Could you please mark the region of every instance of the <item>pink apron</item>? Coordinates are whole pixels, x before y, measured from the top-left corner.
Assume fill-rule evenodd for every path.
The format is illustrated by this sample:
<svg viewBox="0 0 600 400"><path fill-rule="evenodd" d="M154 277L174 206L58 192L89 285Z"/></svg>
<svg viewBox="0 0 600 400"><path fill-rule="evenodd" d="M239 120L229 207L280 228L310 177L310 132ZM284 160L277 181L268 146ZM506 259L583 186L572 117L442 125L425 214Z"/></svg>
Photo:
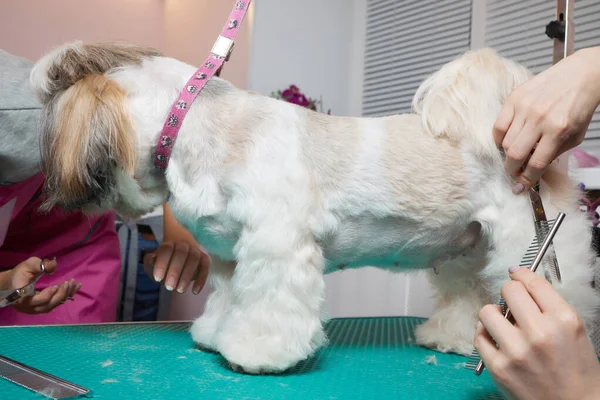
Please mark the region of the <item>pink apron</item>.
<svg viewBox="0 0 600 400"><path fill-rule="evenodd" d="M75 301L68 301L47 314L31 315L18 313L11 307L0 309L0 325L68 324L81 323L112 322L116 320L121 265L119 243L115 227L115 217L112 212L98 217L87 217L78 212L66 213L56 208L45 214L37 212L42 200L40 196L44 178L41 173L22 182L8 186L0 186L0 270L9 269L30 257L49 258L57 257L58 267L52 276L43 276L36 285L36 290L40 290L48 286L58 285L73 278L83 284L80 290L75 296Z"/></svg>

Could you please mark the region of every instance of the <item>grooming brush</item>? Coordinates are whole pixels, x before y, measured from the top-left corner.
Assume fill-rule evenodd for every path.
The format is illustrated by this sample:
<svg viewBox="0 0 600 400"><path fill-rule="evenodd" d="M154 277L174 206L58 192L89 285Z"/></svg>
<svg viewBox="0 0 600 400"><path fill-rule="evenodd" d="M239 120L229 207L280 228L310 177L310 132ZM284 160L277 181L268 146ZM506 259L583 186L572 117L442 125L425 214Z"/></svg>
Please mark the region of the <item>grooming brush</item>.
<svg viewBox="0 0 600 400"><path fill-rule="evenodd" d="M531 202L534 212L534 222L536 234L531 244L522 259L519 265L522 267L527 267L533 272L535 272L544 259L546 253L550 248L549 260L545 263L549 268L545 268L546 278L552 282L561 282L561 277L559 267L553 247L553 239L565 217L565 213L559 213L555 220L547 220L541 199L539 195L539 184L534 188L530 189L529 193ZM483 361L480 356L477 350L475 349L464 366L468 369L474 370L476 375L480 375L483 371L484 367ZM514 325L514 320L510 311L506 304L502 296L497 304L501 306L504 317Z"/></svg>
<svg viewBox="0 0 600 400"><path fill-rule="evenodd" d="M90 390L23 364L11 359L0 355L0 377L47 397L53 399L68 399L84 397L89 397L92 395Z"/></svg>

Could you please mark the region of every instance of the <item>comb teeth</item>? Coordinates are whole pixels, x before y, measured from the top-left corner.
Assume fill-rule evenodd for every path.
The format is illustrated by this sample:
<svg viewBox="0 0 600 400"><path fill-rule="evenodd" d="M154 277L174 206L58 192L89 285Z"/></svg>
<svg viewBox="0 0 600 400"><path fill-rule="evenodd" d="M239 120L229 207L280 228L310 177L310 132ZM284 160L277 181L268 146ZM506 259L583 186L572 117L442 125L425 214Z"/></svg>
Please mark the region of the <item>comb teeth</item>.
<svg viewBox="0 0 600 400"><path fill-rule="evenodd" d="M522 267L530 267L534 260L538 252L545 237L553 227L555 220L551 220L547 221L535 221L536 234L519 265ZM481 360L481 358L477 350L475 348L465 363L464 368L466 369L475 371L477 366ZM499 300L496 304L501 306L502 313L506 313L507 306L503 296ZM550 268L554 272L554 269Z"/></svg>
<svg viewBox="0 0 600 400"><path fill-rule="evenodd" d="M470 370L475 370L481 358L477 350L475 349L468 358L464 365L464 368Z"/></svg>

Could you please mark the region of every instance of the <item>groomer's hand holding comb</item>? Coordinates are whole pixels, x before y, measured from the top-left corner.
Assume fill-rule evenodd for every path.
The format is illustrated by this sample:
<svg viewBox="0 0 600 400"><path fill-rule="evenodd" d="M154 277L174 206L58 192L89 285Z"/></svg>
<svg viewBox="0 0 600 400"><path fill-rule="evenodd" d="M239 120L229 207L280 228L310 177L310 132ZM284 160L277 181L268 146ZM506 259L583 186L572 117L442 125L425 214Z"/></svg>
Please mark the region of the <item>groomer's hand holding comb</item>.
<svg viewBox="0 0 600 400"><path fill-rule="evenodd" d="M514 326L502 316L499 306L490 305L481 309L479 316L482 325L478 326L474 343L495 383L508 399L572 399L582 400L600 399L600 366L592 344L587 336L581 319L574 309L559 294L546 279L535 274L527 268L513 267L509 270L512 280L503 286L502 294L516 322Z"/></svg>
<svg viewBox="0 0 600 400"><path fill-rule="evenodd" d="M504 149L506 153L505 170L517 178L512 191L517 195L527 190L538 181L549 164L563 153L581 144L594 113L600 102L600 47L580 50L530 79L512 92L506 100L494 126L493 133L496 144ZM521 168L526 164L524 172Z"/></svg>

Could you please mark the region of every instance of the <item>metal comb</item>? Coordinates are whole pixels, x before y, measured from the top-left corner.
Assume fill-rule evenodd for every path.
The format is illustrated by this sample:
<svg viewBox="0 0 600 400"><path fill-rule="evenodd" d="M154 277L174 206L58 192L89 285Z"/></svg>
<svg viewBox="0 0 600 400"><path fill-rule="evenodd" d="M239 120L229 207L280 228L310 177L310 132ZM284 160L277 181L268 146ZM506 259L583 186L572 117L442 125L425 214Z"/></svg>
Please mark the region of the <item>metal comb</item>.
<svg viewBox="0 0 600 400"><path fill-rule="evenodd" d="M78 398L82 396L87 397L91 397L91 392L90 390L23 364L9 358L0 355L0 377L42 395L52 399L65 399Z"/></svg>
<svg viewBox="0 0 600 400"><path fill-rule="evenodd" d="M547 220L541 199L539 195L539 185L537 185L529 191L530 198L534 213L535 236L519 265L522 267L527 267L535 273L539 265L543 263L545 267L545 277L552 283L557 282L561 282L561 274L553 247L553 239L565 217L564 213L560 212L555 220ZM465 368L475 371L475 375L480 375L485 367L478 352L475 348L468 360L465 364ZM498 303L501 307L504 317L514 324L514 320L510 311L506 304L504 299L501 297ZM552 250L548 257L544 258L548 250Z"/></svg>

